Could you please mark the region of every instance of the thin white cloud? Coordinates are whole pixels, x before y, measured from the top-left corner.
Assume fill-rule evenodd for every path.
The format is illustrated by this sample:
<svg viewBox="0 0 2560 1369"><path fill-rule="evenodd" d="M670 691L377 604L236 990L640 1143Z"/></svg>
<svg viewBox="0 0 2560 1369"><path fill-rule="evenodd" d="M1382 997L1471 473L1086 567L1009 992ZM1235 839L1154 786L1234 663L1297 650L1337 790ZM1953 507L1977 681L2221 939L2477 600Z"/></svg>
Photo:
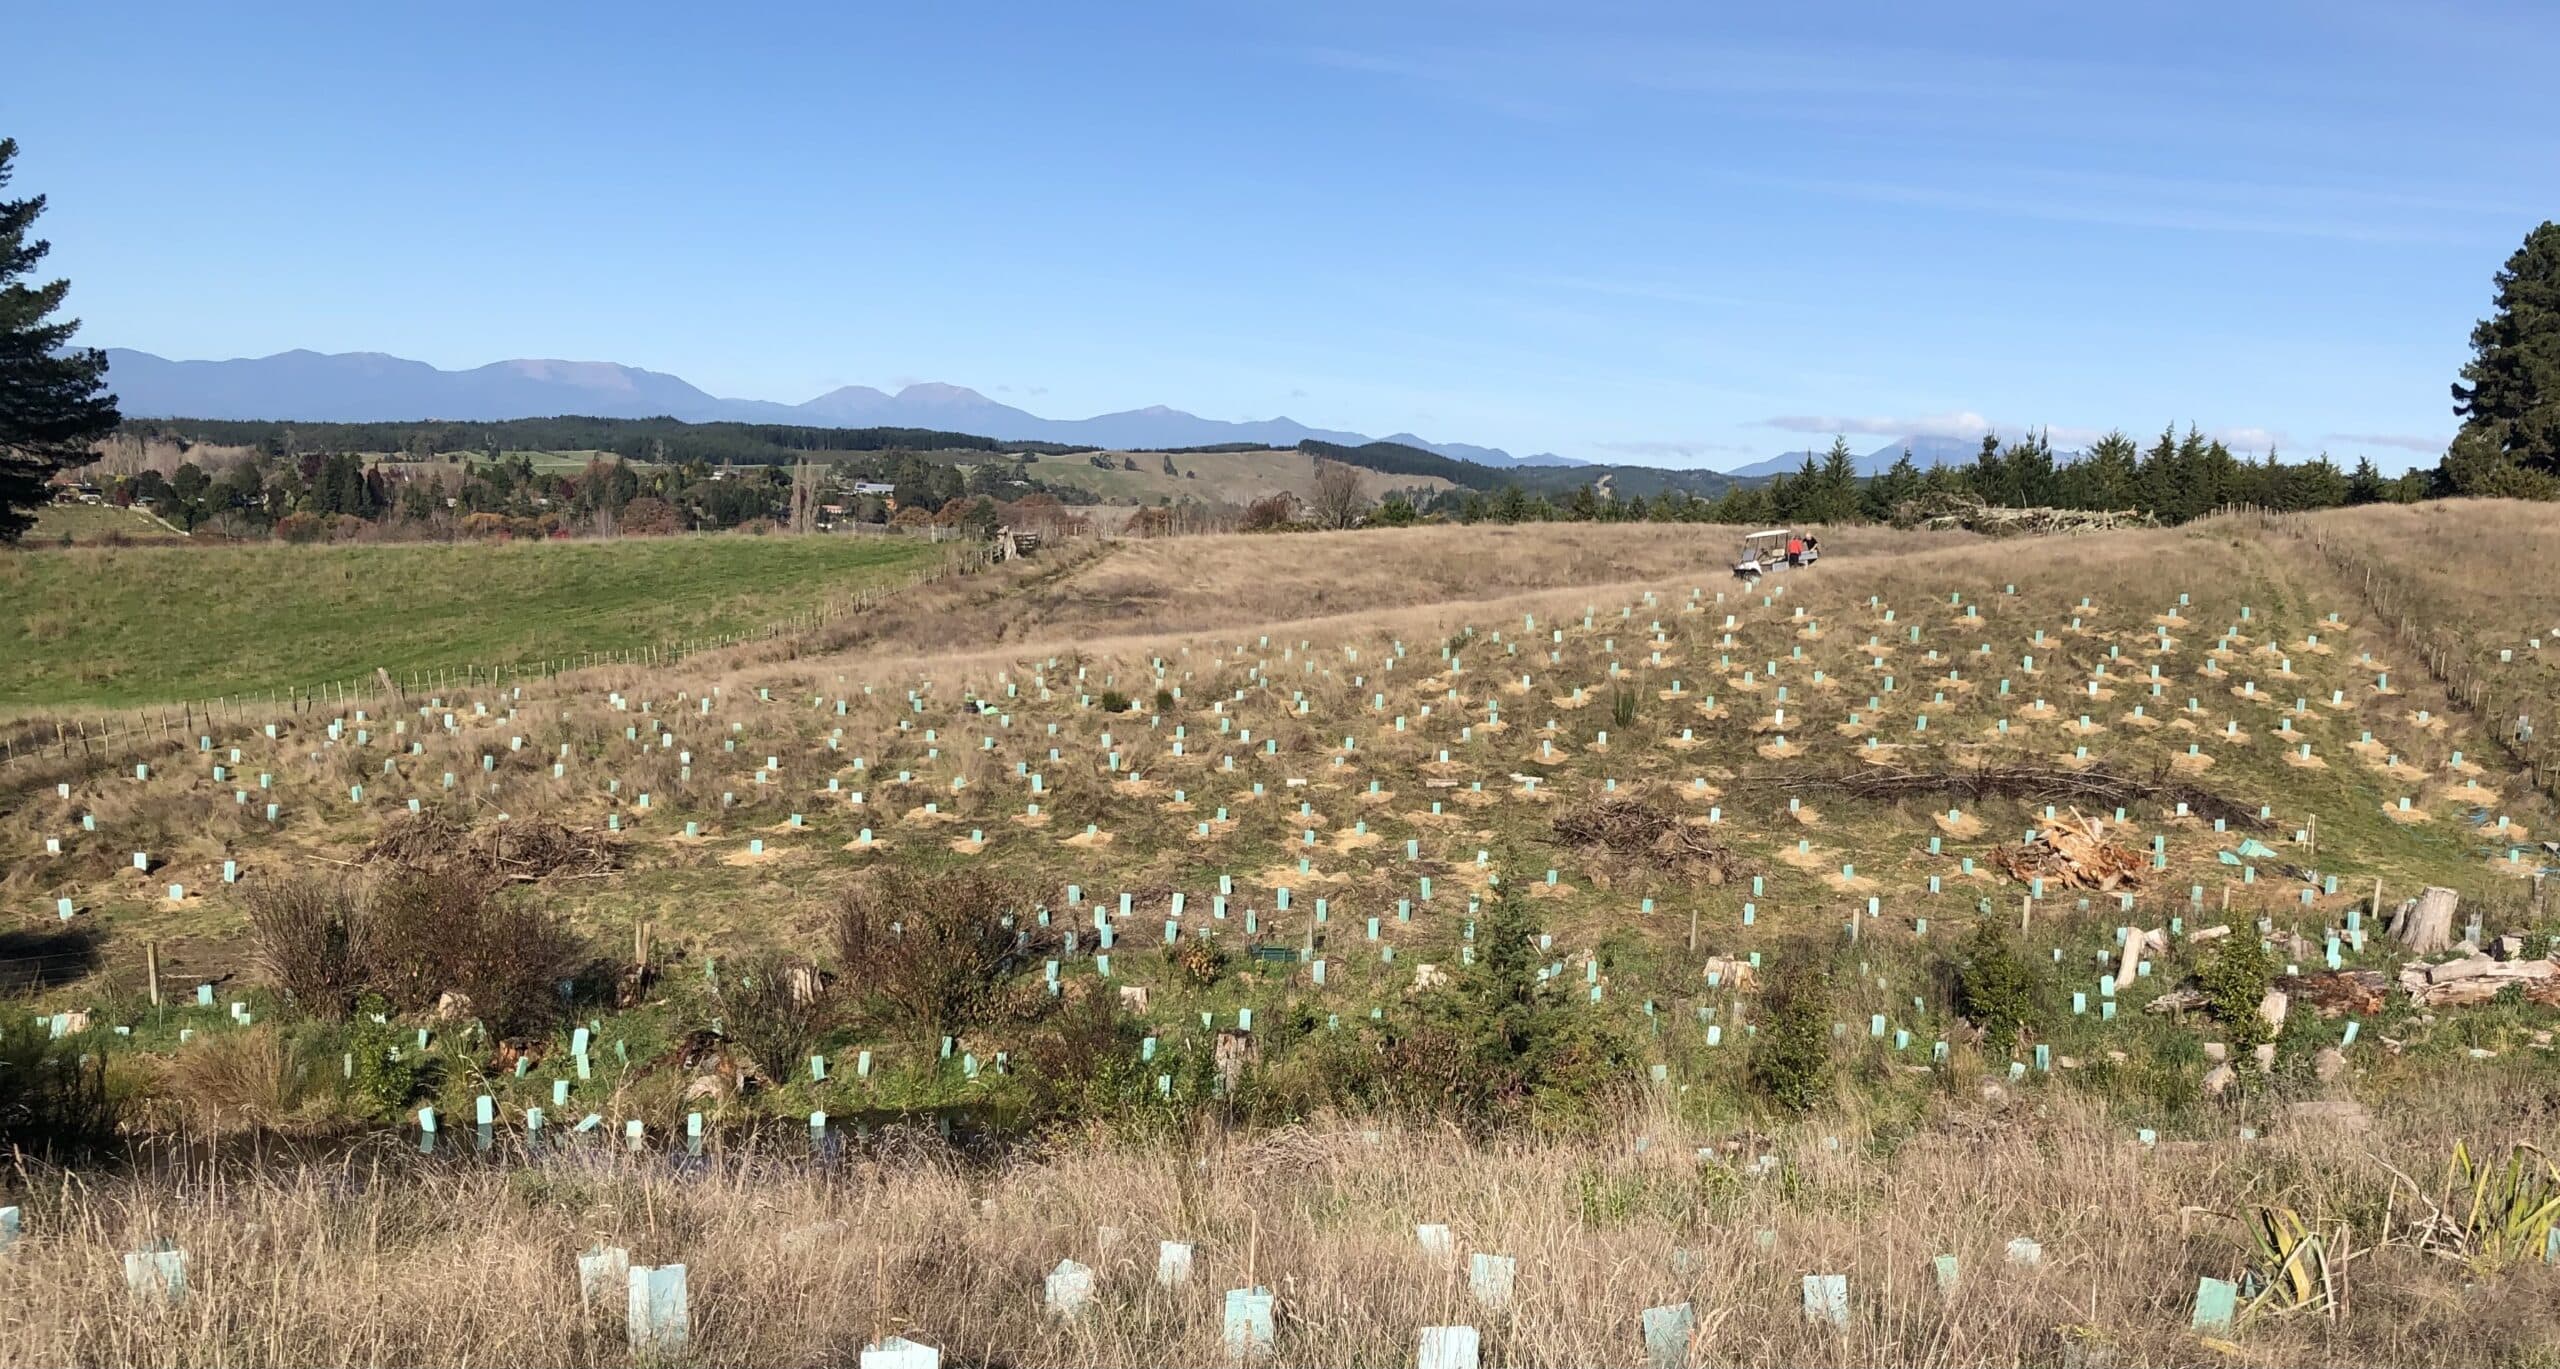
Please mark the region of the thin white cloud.
<svg viewBox="0 0 2560 1369"><path fill-rule="evenodd" d="M1757 450L1746 445L1698 439L1690 440L1634 440L1594 442L1594 449L1637 458L1695 460L1714 455L1747 454Z"/></svg>
<svg viewBox="0 0 2560 1369"><path fill-rule="evenodd" d="M2440 454L2449 446L2450 438L2412 434L2382 434L2330 433L2323 436L2324 441L2354 446L2374 446L2395 448L2426 455Z"/></svg>
<svg viewBox="0 0 2560 1369"><path fill-rule="evenodd" d="M1917 437L1978 438L1996 428L1986 417L1969 411L1918 417L1860 417L1813 415L1783 415L1764 420L1762 425L1798 433L1895 437Z"/></svg>
<svg viewBox="0 0 2560 1369"><path fill-rule="evenodd" d="M2293 446L2291 436L2283 431L2254 426L2236 426L2204 429L2204 435L2236 453L2254 455Z"/></svg>

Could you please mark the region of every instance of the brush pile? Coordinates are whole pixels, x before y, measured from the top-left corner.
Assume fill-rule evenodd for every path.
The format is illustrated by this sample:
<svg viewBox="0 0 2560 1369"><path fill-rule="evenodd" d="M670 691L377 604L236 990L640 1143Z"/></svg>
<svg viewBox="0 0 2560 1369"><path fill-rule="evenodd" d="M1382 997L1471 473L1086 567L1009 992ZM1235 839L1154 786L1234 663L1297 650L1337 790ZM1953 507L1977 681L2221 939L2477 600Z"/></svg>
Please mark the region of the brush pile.
<svg viewBox="0 0 2560 1369"><path fill-rule="evenodd" d="M507 818L484 828L468 829L439 812L396 813L365 852L366 861L416 870L468 868L500 882L531 882L554 876L601 875L615 868L615 852L599 832L574 830L542 819Z"/></svg>
<svg viewBox="0 0 2560 1369"><path fill-rule="evenodd" d="M1552 824L1557 841L1579 849L1602 851L1691 875L1718 886L1741 874L1741 864L1732 852L1711 839L1704 828L1685 822L1677 813L1632 793L1608 793L1582 801L1561 813Z"/></svg>
<svg viewBox="0 0 2560 1369"><path fill-rule="evenodd" d="M2102 892L2131 892L2140 889L2146 872L2142 856L2131 848L2107 839L2103 821L2082 815L2075 808L2068 817L2043 819L2034 840L1996 850L1991 859L2002 871L2023 883L2042 878L2048 886Z"/></svg>
<svg viewBox="0 0 2560 1369"><path fill-rule="evenodd" d="M2140 510L2091 510L2044 507L2011 508L1989 505L1973 496L1941 490L1900 504L1891 519L1896 527L1970 531L1994 537L2069 534L2159 526L2155 517Z"/></svg>

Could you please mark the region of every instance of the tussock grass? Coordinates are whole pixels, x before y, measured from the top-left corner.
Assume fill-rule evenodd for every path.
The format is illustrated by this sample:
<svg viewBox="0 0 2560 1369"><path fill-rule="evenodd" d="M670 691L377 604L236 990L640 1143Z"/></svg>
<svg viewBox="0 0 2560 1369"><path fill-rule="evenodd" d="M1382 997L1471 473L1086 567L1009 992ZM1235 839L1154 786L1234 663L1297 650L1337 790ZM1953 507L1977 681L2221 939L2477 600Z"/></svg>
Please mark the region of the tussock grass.
<svg viewBox="0 0 2560 1369"><path fill-rule="evenodd" d="M574 1256L596 1243L626 1246L635 1264L685 1263L699 1364L839 1364L884 1331L935 1343L955 1362L1036 1365L1218 1364L1222 1291L1255 1281L1278 1295L1278 1365L1408 1364L1420 1326L1476 1324L1496 1363L1637 1365L1641 1308L1688 1300L1700 1327L1687 1362L1742 1365L2172 1363L2214 1359L2185 1329L2196 1278L2237 1276L2250 1258L2240 1226L2216 1214L2273 1201L2356 1231L2346 1319L2260 1320L2239 1333L2249 1364L2541 1364L2560 1329L2549 1273L2533 1269L2467 1287L2457 1264L2379 1242L2388 1181L2373 1156L2532 1125L2522 1109L2475 1088L2389 1118L2368 1138L2302 1129L2265 1140L2148 1148L2072 1112L1969 1110L1916 1135L1873 1130L1851 1117L1754 1137L1707 1136L1647 1114L1598 1139L1469 1143L1447 1133L1324 1125L1150 1147L1071 1139L989 1171L965 1166L916 1139L862 1152L830 1172L773 1151L724 1155L696 1175L598 1146L510 1166L423 1161L389 1144L303 1158L279 1149L256 1164L154 1161L129 1177L23 1176L29 1236L11 1255L11 1279L48 1292L0 1306L0 1358L12 1363L622 1364L621 1306L579 1308ZM119 1254L159 1237L188 1250L193 1297L173 1310L137 1302L123 1290ZM1098 1270L1097 1306L1072 1322L1042 1310L1042 1276L1067 1257ZM1514 1304L1496 1312L1473 1302L1464 1270L1473 1251L1519 1259ZM1802 1275L1845 1274L1851 1315L1844 1329L1808 1324L1799 1312ZM1192 1282L1167 1291L1153 1281L1158 1240L1195 1244ZM1445 1268L1419 1248L1415 1224L1450 1225L1459 1260ZM1942 1299L1929 1262L1955 1254L1962 1282ZM2040 1269L2008 1264L2010 1240L2040 1244Z"/></svg>

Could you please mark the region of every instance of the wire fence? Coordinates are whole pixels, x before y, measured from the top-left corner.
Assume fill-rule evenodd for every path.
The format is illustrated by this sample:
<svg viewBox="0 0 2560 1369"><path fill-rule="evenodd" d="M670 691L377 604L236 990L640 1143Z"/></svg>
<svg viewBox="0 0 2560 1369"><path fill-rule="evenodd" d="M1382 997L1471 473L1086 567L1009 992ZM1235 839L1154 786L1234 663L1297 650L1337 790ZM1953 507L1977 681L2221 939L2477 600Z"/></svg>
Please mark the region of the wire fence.
<svg viewBox="0 0 2560 1369"><path fill-rule="evenodd" d="M2341 541L2302 515L2253 508L2239 511L2261 529L2302 541L2355 593L2399 647L2412 653L2452 700L2480 719L2497 744L2544 793L2560 799L2560 739L2533 732L2527 721L2536 702L2551 702L2481 666L2470 637L2448 622L2442 608L2413 576Z"/></svg>

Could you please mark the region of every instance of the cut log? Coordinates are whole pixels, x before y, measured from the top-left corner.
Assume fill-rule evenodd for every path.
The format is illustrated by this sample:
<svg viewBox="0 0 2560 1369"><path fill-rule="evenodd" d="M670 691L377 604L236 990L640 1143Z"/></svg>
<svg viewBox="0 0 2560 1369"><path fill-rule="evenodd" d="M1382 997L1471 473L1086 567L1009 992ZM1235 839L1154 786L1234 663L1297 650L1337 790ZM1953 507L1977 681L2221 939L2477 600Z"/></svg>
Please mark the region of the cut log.
<svg viewBox="0 0 2560 1369"><path fill-rule="evenodd" d="M2454 890L2431 885L2399 918L2393 934L2409 949L2420 954L2430 954L2446 950L2452 943L2452 927L2459 896Z"/></svg>
<svg viewBox="0 0 2560 1369"><path fill-rule="evenodd" d="M2431 985L2484 976L2491 972L2496 963L2484 953L2433 965L2426 971L2426 978Z"/></svg>
<svg viewBox="0 0 2560 1369"><path fill-rule="evenodd" d="M2204 1009L2210 1001L2200 990L2192 987L2183 987L2163 992L2143 1008L2147 1014L2168 1015Z"/></svg>
<svg viewBox="0 0 2560 1369"><path fill-rule="evenodd" d="M2142 934L2128 935L2114 981L2117 989L2121 991L2132 986L2138 976L2140 962L2147 944L2147 938Z"/></svg>

